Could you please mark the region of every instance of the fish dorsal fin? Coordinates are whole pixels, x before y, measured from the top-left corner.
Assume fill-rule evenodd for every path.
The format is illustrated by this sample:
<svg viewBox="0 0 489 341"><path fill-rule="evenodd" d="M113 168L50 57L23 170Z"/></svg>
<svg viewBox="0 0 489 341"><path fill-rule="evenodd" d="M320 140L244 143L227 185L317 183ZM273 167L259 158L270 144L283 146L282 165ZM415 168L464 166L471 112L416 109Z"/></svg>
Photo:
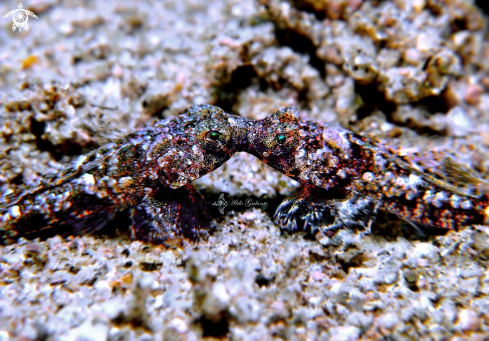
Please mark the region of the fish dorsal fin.
<svg viewBox="0 0 489 341"><path fill-rule="evenodd" d="M425 151L416 153L403 155L401 159L411 167L428 177L428 179L440 187L449 189L456 192L467 195L467 194L480 195L480 192L489 192L489 181L481 178L474 173L468 166L456 161L449 155L435 151Z"/></svg>

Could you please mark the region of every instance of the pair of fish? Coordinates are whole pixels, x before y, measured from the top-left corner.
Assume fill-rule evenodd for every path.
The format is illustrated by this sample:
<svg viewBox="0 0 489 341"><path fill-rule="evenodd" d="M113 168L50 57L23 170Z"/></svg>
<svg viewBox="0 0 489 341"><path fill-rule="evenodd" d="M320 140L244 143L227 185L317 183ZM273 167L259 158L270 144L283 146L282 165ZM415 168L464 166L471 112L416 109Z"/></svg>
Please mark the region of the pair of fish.
<svg viewBox="0 0 489 341"><path fill-rule="evenodd" d="M256 121L228 114L218 107L207 105L199 105L190 107L183 115L160 121L82 156L59 172L42 177L36 185L3 195L0 201L0 234L5 242L15 242L18 237L36 237L44 232L68 234L89 233L100 229L120 212L129 210L132 238L156 244L176 245L184 238L194 240L205 238L214 226L203 197L192 185L192 181L215 170L238 152L248 152L301 184L299 192L284 200L275 213L276 222L284 229L293 230L301 228L324 232L338 228L358 226L370 228L378 210L388 211L417 226L457 229L469 225L487 223L489 214L489 186L466 169L453 163L447 158L426 166L416 154L410 162L379 143L342 128L299 119L298 110L292 107L278 111L265 119ZM465 187L458 187L460 181Z"/></svg>

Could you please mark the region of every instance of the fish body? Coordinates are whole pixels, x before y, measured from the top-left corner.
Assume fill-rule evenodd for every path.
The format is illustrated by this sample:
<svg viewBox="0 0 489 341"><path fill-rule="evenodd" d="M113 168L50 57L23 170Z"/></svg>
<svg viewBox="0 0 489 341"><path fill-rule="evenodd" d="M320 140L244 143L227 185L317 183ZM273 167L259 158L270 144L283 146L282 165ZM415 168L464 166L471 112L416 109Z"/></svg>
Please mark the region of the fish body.
<svg viewBox="0 0 489 341"><path fill-rule="evenodd" d="M160 244L181 240L182 236L194 240L206 235L212 226L212 220L206 209L202 195L191 185L192 181L216 169L232 156L246 134L249 125L244 118L227 114L222 109L209 105L197 105L188 109L184 114L157 122L151 126L140 129L117 141L108 144L80 157L57 173L41 177L37 185L3 196L0 200L0 231L6 241L15 241L19 236L34 237L45 231L55 230L63 234L81 234L98 230L123 210L130 210L132 238Z"/></svg>
<svg viewBox="0 0 489 341"><path fill-rule="evenodd" d="M487 223L489 212L489 186L487 182L477 178L468 170L447 159L439 161L437 169L445 172L435 172L432 167L423 166L421 157L409 159L399 155L383 144L340 127L300 120L296 108L291 107L281 110L262 120L254 122L249 138L249 152L302 185L301 190L285 200L278 208L275 215L277 223L286 229L295 230L302 224L306 227L323 232L332 229L357 225L369 228L379 210L385 210L416 226L450 229L457 229L470 225Z"/></svg>

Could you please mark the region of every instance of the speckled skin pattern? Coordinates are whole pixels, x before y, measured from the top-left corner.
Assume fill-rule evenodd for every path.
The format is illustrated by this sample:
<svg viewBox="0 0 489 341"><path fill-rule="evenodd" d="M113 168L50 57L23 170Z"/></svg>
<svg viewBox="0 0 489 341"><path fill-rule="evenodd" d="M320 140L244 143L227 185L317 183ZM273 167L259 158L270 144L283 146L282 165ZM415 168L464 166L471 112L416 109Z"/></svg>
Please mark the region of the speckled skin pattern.
<svg viewBox="0 0 489 341"><path fill-rule="evenodd" d="M20 236L35 237L44 231L53 229L62 234L77 234L88 233L100 229L118 213L130 209L132 238L157 244L179 244L182 236L194 240L206 237L213 223L201 194L191 185L192 181L216 169L229 159L245 140L250 125L246 119L226 114L220 108L209 105L191 106L185 114L160 121L151 126L139 130L115 142L103 146L79 158L60 172L43 177L36 186L4 194L0 202L0 234L6 243L14 241Z"/></svg>
<svg viewBox="0 0 489 341"><path fill-rule="evenodd" d="M250 153L286 175L300 182L303 187L298 193L286 199L278 208L275 215L276 221L283 229L294 230L303 224L305 228L310 227L313 233L318 230L322 232L341 227L365 226L369 229L378 210L387 210L413 225L431 228L456 229L469 225L487 223L489 210L489 188L488 183L473 176L471 172L442 155L425 157L421 155L413 155L410 160L397 154L379 143L342 128L299 119L297 108L290 107L276 112L268 118L255 122L250 137Z"/></svg>

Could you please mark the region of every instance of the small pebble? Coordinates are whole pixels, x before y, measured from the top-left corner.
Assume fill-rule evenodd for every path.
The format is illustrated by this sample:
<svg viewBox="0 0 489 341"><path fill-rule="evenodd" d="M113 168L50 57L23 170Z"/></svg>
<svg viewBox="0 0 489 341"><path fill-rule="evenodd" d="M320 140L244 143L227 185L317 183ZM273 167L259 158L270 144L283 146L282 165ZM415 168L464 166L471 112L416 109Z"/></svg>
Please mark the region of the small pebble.
<svg viewBox="0 0 489 341"><path fill-rule="evenodd" d="M463 309L459 311L458 319L458 323L457 323L460 328L465 331L475 331L479 329L481 325L481 320L476 312L470 309Z"/></svg>

